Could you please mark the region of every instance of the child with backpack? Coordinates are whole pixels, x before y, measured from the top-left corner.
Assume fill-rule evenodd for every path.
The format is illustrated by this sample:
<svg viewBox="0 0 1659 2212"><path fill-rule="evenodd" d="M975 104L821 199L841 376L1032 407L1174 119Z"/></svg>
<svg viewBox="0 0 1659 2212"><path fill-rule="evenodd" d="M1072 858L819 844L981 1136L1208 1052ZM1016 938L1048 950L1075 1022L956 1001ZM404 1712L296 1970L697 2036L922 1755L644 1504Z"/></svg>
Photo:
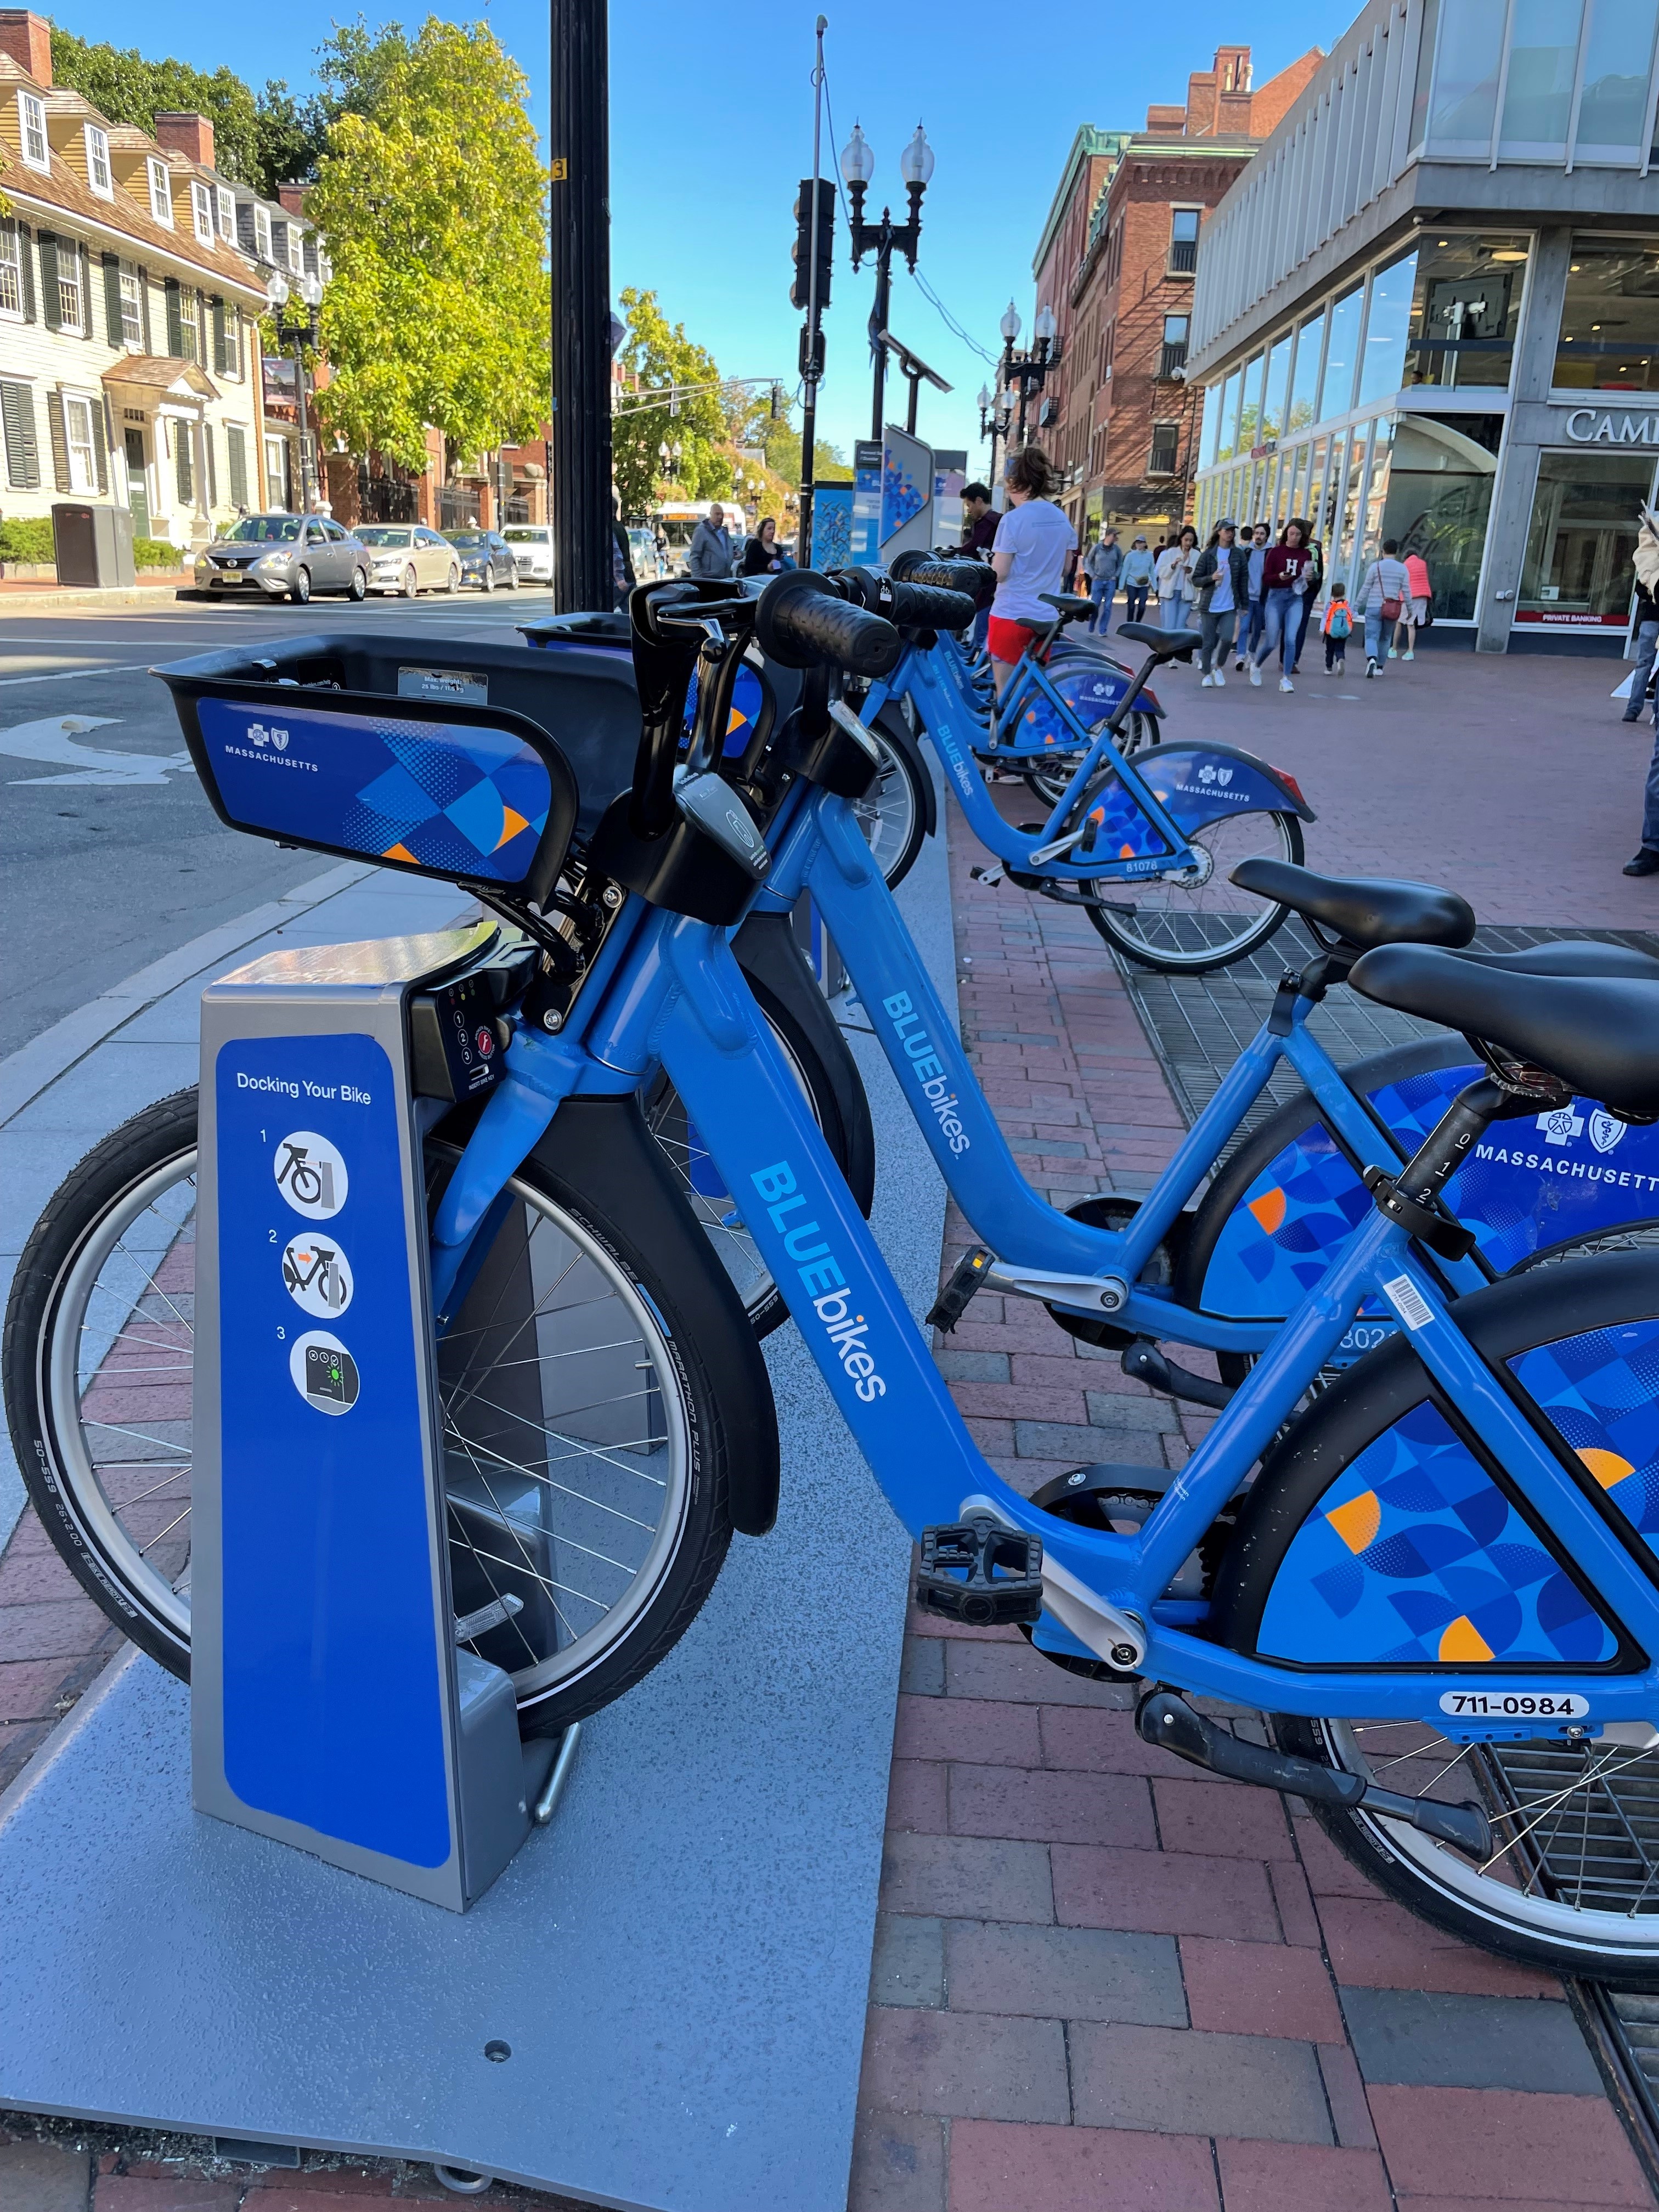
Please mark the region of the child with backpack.
<svg viewBox="0 0 1659 2212"><path fill-rule="evenodd" d="M1340 580L1332 583L1330 598L1322 626L1325 641L1325 666L1327 673L1345 674L1345 653L1346 641L1352 634L1353 622L1352 611L1347 601L1345 584Z"/></svg>

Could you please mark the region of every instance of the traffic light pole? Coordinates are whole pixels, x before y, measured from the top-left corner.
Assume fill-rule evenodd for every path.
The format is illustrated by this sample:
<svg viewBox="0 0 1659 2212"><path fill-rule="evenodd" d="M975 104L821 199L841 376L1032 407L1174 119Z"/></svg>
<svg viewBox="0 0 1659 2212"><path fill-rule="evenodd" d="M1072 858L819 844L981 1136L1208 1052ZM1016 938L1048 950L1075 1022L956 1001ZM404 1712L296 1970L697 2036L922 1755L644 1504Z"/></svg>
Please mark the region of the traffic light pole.
<svg viewBox="0 0 1659 2212"><path fill-rule="evenodd" d="M822 341L819 329L818 256L816 248L819 235L820 198L824 183L821 174L821 130L824 74L822 47L828 19L819 14L816 22L816 55L813 79L815 92L812 173L811 234L814 248L810 264L807 319L802 346L803 417L797 552L799 567L811 567L815 483L814 466L817 392L822 368Z"/></svg>
<svg viewBox="0 0 1659 2212"><path fill-rule="evenodd" d="M551 60L549 136L552 161L550 244L552 371L550 507L555 611L567 612L611 609L613 601L608 167L608 0L550 0Z"/></svg>

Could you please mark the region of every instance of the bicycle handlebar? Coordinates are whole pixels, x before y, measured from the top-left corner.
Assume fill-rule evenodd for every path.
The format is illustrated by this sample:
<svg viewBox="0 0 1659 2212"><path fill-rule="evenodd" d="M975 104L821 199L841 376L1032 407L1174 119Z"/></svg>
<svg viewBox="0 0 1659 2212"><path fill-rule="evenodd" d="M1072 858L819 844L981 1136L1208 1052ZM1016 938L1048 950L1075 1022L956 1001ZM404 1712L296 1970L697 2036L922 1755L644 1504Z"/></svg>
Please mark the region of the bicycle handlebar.
<svg viewBox="0 0 1659 2212"><path fill-rule="evenodd" d="M783 574L769 586L758 602L755 635L764 652L787 666L805 669L825 661L856 676L878 677L890 672L899 659L903 644L892 623L856 605L848 604L816 572L803 570Z"/></svg>
<svg viewBox="0 0 1659 2212"><path fill-rule="evenodd" d="M964 594L977 608L989 602L998 587L995 572L986 563L965 560L935 560L919 551L908 551L896 555L889 570L895 581Z"/></svg>
<svg viewBox="0 0 1659 2212"><path fill-rule="evenodd" d="M842 597L906 629L958 630L966 627L974 618L975 605L972 598L961 592L900 580L869 568L853 567L835 571L828 580Z"/></svg>

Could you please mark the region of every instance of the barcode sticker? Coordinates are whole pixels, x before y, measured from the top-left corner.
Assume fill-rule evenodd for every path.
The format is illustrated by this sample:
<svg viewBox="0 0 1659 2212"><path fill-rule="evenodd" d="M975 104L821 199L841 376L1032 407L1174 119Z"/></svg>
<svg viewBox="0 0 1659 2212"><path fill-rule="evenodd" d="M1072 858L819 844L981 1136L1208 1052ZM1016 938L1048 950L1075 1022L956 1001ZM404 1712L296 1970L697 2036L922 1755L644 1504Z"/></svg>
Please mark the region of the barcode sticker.
<svg viewBox="0 0 1659 2212"><path fill-rule="evenodd" d="M1434 1317L1431 1308L1409 1278L1403 1275L1381 1284L1382 1290L1407 1326L1413 1329L1420 1329L1431 1324Z"/></svg>

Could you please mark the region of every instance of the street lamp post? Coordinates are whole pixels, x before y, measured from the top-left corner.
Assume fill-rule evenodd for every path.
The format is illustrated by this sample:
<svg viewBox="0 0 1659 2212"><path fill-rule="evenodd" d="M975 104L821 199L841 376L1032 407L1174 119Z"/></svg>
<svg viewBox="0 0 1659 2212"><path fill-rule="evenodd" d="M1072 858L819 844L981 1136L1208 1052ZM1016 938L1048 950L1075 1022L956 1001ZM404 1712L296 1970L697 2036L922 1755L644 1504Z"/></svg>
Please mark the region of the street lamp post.
<svg viewBox="0 0 1659 2212"><path fill-rule="evenodd" d="M878 441L883 435L887 349L881 337L890 328L890 258L895 249L901 250L914 273L919 241L921 203L936 161L921 123L900 158L901 176L906 188L910 214L903 223L895 224L884 205L878 223L866 223L863 214L865 195L875 168L875 155L857 123L841 158L841 168L852 202L851 235L853 265L856 270L865 253L874 252L877 266L876 294L870 324L874 362L872 437Z"/></svg>
<svg viewBox="0 0 1659 2212"><path fill-rule="evenodd" d="M1035 325L1036 345L1022 353L1016 353L1015 346L1023 322L1012 300L999 325L1005 340L1004 354L999 366L999 387L1005 395L1018 387L1018 442L1025 442L1030 392L1042 389L1050 371L1058 366L1061 352L1056 339L1056 322L1052 309L1045 304L1039 309Z"/></svg>
<svg viewBox="0 0 1659 2212"><path fill-rule="evenodd" d="M305 350L315 351L319 337L318 313L324 289L319 274L307 270L299 279L299 300L294 302L289 281L280 270L274 270L266 285L266 297L276 321L279 341L291 346L295 369L297 427L300 449L301 502L302 511L310 512L317 501L318 484L312 452L307 404ZM292 301L295 313L290 320L283 315Z"/></svg>

